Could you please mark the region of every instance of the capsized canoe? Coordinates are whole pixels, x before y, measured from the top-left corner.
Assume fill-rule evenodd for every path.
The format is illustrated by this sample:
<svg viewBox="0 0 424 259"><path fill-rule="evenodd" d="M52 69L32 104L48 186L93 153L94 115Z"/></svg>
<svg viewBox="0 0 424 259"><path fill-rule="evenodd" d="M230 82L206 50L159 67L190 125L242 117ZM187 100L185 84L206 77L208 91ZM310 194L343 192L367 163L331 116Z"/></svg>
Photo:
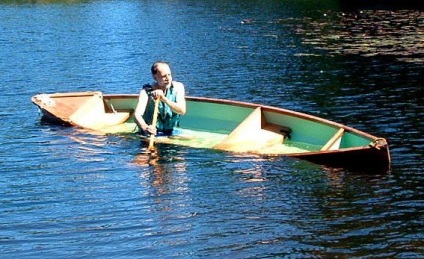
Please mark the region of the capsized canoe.
<svg viewBox="0 0 424 259"><path fill-rule="evenodd" d="M333 167L366 168L380 172L388 172L390 167L390 155L388 145L386 140L347 126L318 117L285 109L245 102L197 97L187 97L187 113L181 117L180 126L181 134L177 136L156 138L158 142L201 148L209 148L231 152L278 156L288 156L307 160L315 163ZM40 94L32 97L32 101L40 110L44 119L52 122L94 130L98 132L118 134L125 133L137 133L137 127L134 121L133 113L138 101L138 94L103 94L99 92L76 92L68 93Z"/></svg>

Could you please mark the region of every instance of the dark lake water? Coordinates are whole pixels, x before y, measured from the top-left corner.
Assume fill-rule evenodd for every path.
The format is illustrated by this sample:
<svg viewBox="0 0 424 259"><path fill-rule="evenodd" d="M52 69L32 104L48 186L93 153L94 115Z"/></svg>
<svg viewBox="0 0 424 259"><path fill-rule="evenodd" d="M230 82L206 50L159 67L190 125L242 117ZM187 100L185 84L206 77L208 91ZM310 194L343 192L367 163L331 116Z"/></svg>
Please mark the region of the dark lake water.
<svg viewBox="0 0 424 259"><path fill-rule="evenodd" d="M52 257L57 258L139 257L308 258L418 258L424 256L423 227L424 69L424 12L421 8L400 7L362 6L358 9L341 3L346 1L271 0L257 1L150 1L0 1L0 212L0 254L2 258ZM290 158L265 158L175 146L159 146L156 156L145 156L145 145L135 136L99 135L73 128L44 124L30 98L37 93L98 90L107 93L138 93L141 84L152 81L149 72L150 64L157 59L171 62L175 79L185 83L188 95L249 101L301 111L339 122L388 139L392 157L391 171L386 174L367 174L339 169L330 169Z"/></svg>

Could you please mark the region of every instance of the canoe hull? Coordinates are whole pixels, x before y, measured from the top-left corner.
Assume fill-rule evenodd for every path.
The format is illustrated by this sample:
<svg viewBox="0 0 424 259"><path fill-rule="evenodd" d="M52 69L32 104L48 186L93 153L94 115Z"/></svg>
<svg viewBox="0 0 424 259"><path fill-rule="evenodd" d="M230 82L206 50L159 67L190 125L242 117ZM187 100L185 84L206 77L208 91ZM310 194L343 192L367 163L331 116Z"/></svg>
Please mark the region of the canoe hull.
<svg viewBox="0 0 424 259"><path fill-rule="evenodd" d="M334 167L340 167L357 169L368 168L374 172L389 171L390 167L390 155L388 145L386 140L347 126L318 117L285 109L245 102L197 97L187 97L187 114L181 117L181 127L196 132L205 132L223 136L215 143L205 144L209 141L197 141L196 145L189 141L178 141L168 140L168 143L186 145L196 147L213 148L227 151L243 153L256 153L262 155L287 156L305 160L318 164ZM37 95L32 98L33 103L38 106L42 113L44 119L65 125L77 126L104 132L129 133L135 133L133 112L138 101L138 95L103 95L98 92L85 92L83 93L62 93L46 95Z"/></svg>
<svg viewBox="0 0 424 259"><path fill-rule="evenodd" d="M390 157L388 146L378 149L371 147L365 147L346 149L333 151L302 154L293 154L288 156L304 160L317 164L323 165L334 168L344 168L356 171L361 171L365 173L374 173L372 174L386 173L390 171L390 164L389 155Z"/></svg>

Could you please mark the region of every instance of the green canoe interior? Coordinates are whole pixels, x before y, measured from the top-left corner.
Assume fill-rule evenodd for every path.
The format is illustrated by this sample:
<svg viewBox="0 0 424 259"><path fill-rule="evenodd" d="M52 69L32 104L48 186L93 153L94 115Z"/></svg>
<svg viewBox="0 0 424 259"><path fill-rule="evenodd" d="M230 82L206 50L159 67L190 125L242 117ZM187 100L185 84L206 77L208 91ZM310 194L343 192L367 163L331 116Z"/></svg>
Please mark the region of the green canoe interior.
<svg viewBox="0 0 424 259"><path fill-rule="evenodd" d="M205 148L212 148L224 139L245 119L254 111L256 107L245 106L207 101L187 98L187 113L181 117L180 126L183 130L182 137L170 138L159 138L157 142L163 142L194 147ZM290 137L285 139L283 144L275 145L266 148L262 153L278 154L299 153L314 151L319 151L326 143L340 128L331 125L308 120L287 114L264 110L263 113L267 122L291 128L292 130ZM340 142L340 148L346 148L363 146L367 146L373 140L351 132L344 132ZM113 98L108 101L116 110L125 110L134 109L137 103L137 98ZM103 129L102 131L109 133L115 133L136 132L136 126L132 116L128 121L123 124Z"/></svg>
<svg viewBox="0 0 424 259"><path fill-rule="evenodd" d="M198 98L187 98L187 113L181 117L180 126L182 130L182 134L177 137L161 137L157 138L157 142L181 145L200 148L212 148L223 141L232 132L248 117L257 109L257 106L237 102ZM326 123L321 121L306 119L289 113L279 112L265 108L261 110L262 117L268 123L288 127L292 130L290 137L286 137L283 143L268 146L260 149L260 153L275 154L302 153L321 150L326 143L337 133L340 128L337 124ZM108 112L134 111L138 100L136 95L105 95L103 98L105 106L105 110ZM339 140L338 149L345 148L367 146L373 139L349 131L345 131ZM98 131L105 133L134 133L138 131L132 115L125 122L99 129ZM53 95L49 97L58 103L60 102L67 107L72 106L73 113L78 108L78 105L87 101L87 95L73 96Z"/></svg>

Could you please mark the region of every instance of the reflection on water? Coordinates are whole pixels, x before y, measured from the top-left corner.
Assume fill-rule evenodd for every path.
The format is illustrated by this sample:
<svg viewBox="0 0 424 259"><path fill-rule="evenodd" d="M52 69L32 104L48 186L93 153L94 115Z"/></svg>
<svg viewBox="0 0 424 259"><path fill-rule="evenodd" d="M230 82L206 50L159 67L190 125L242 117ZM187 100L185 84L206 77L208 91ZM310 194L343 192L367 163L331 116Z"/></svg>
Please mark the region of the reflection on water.
<svg viewBox="0 0 424 259"><path fill-rule="evenodd" d="M361 10L352 12L336 12L328 11L322 14L321 19L302 18L296 29L296 34L302 37L302 43L313 47L318 50L324 50L333 55L357 55L366 57L379 56L392 56L401 61L422 64L424 63L424 12L416 10ZM280 23L286 23L289 22L285 20Z"/></svg>
<svg viewBox="0 0 424 259"><path fill-rule="evenodd" d="M148 150L147 147L143 147L139 153L134 158L131 162L144 169L140 175L141 179L150 181L152 185L156 190L155 196L160 196L174 191L178 192L182 190L183 183L181 176L187 172L186 163L184 158L185 152L172 147L161 147L157 145L152 150ZM179 185L179 189L173 191L172 187L176 184Z"/></svg>

